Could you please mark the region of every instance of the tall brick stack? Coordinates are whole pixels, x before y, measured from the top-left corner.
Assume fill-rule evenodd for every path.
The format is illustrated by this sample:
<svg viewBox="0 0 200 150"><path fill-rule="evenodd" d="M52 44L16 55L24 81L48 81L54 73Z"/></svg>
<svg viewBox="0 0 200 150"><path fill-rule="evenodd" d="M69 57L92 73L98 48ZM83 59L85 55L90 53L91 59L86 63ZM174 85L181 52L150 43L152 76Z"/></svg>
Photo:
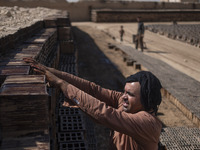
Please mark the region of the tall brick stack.
<svg viewBox="0 0 200 150"><path fill-rule="evenodd" d="M50 55L54 55L57 48L57 30L53 29L43 28L40 32L32 33L30 37L26 40L19 46L14 49L10 50L10 53L5 54L3 58L0 61L1 66L0 69L1 88L0 97L0 123L2 139L2 144L1 149L14 149L12 148L20 149L32 147L38 148L41 147L45 149L50 149L50 139L51 139L49 130L51 125L50 121L52 120L50 114L51 108L50 106L51 100L47 92L47 88L44 76L34 75L29 75L32 73L31 69L29 65L24 63L23 60L24 57L32 57L36 59L40 62L46 65L48 63L48 59ZM24 33L27 37L30 32L26 32L28 33ZM37 139L40 144L36 145ZM27 144L23 144L27 142ZM31 27L28 28L32 29Z"/></svg>
<svg viewBox="0 0 200 150"><path fill-rule="evenodd" d="M60 46L60 52L63 54L72 54L76 51L74 51L75 49L74 44L73 37L71 29L71 25L69 20L64 20L64 18L59 18L57 22L58 24L58 39Z"/></svg>
<svg viewBox="0 0 200 150"><path fill-rule="evenodd" d="M89 135L87 131L88 127L87 125L89 121L86 122L86 118L80 110L79 108L73 107L66 107L68 106L63 107L63 103L68 100L65 97L62 92L59 92L58 96L56 100L56 110L55 108L56 124L57 129L56 132L57 142L57 146L59 150L78 149L86 150L91 149L91 150L96 149L96 145L92 143L87 139L93 138L94 140L94 134L93 137ZM58 39L60 50L59 70L67 72L74 75L77 75L76 59L76 55L77 51L74 42L74 40L72 32L72 28L69 20L65 20L64 18L58 18L57 22L58 28ZM91 127L90 131L93 128Z"/></svg>
<svg viewBox="0 0 200 150"><path fill-rule="evenodd" d="M60 25L60 18L69 20L67 12L59 16L54 16L55 25L50 28L47 25L52 23L47 20L38 22L28 27L22 29L11 35L1 38L1 44L0 73L0 82L1 86L0 95L0 133L1 149L9 150L10 149L22 149L26 148L41 149L53 149L53 145L50 141L54 140L52 134L53 116L52 112L53 100L49 95L49 89L46 85L45 77L42 75L31 75L33 72L30 66L22 61L24 57L32 57L41 63L49 66L57 68L59 59L59 53L57 37L57 22Z"/></svg>
<svg viewBox="0 0 200 150"><path fill-rule="evenodd" d="M31 35L40 31L43 27L43 22L41 21L39 21L35 23L28 27L23 28L19 30L13 34L8 35L4 37L0 38L0 54L3 55L4 55L10 52L10 49L14 49L20 42L22 42L26 39L30 37L30 35Z"/></svg>
<svg viewBox="0 0 200 150"><path fill-rule="evenodd" d="M15 75L17 76L12 75L7 77L1 88L0 98L1 96L0 105L0 119L3 137L17 137L36 132L48 131L49 121L48 113L49 109L48 107L49 99L45 83L44 76L20 75Z"/></svg>
<svg viewBox="0 0 200 150"><path fill-rule="evenodd" d="M71 23L67 11L62 14L50 16L42 21L39 21L28 27L21 29L12 35L10 35L0 39L1 44L0 71L0 86L1 84L0 94L0 149L4 150L27 149L43 149L47 150L54 149L72 149L76 148L85 150L88 149L95 149L93 126L87 121L85 121L86 118L78 108L62 107L63 104L66 99L60 91L51 87L47 87L45 76L35 74L30 66L23 61L23 57L33 57L39 62L47 66L51 67L77 75L76 58L76 49L73 37ZM90 127L90 130L86 131L86 127ZM89 138L94 140L88 140Z"/></svg>

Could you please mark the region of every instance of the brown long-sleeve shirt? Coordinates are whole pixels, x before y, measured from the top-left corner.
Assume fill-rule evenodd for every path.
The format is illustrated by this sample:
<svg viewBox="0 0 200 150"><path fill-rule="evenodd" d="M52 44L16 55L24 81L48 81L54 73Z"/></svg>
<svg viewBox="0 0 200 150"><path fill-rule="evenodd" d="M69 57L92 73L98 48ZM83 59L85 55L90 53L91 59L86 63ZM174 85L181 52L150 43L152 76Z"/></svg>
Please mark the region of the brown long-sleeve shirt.
<svg viewBox="0 0 200 150"><path fill-rule="evenodd" d="M82 110L104 125L110 128L114 131L111 137L111 149L114 150L157 150L158 146L159 138L162 126L160 121L153 115L145 111L141 111L137 113L133 114L124 112L122 106L123 102L122 97L123 93L103 88L93 83L88 81L66 73L64 75L66 80L69 84L64 88L61 87L66 97L73 100Z"/></svg>

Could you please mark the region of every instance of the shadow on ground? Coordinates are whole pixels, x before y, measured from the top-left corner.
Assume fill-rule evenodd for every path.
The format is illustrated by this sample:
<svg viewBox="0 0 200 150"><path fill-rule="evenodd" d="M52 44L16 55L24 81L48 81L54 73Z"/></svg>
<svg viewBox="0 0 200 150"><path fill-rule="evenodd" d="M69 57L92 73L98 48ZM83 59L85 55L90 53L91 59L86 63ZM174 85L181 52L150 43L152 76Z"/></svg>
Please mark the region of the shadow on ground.
<svg viewBox="0 0 200 150"><path fill-rule="evenodd" d="M73 31L78 53L77 53L78 75L80 77L96 83L97 84L105 88L106 88L119 91L123 91L125 77L122 74L116 67L104 54L97 45L96 45L94 40L89 35L78 28L77 27L73 27ZM110 129L107 128L99 124L93 122L94 124L96 142L97 146L97 150L103 150L101 149L107 150L109 147L109 139Z"/></svg>
<svg viewBox="0 0 200 150"><path fill-rule="evenodd" d="M86 33L82 31L76 27L73 27L74 37L75 39L78 52L77 54L78 74L81 77L90 81L94 82L99 85L105 88L113 89L114 90L123 91L123 87L125 78L122 74L115 66L103 53L95 43L93 39Z"/></svg>

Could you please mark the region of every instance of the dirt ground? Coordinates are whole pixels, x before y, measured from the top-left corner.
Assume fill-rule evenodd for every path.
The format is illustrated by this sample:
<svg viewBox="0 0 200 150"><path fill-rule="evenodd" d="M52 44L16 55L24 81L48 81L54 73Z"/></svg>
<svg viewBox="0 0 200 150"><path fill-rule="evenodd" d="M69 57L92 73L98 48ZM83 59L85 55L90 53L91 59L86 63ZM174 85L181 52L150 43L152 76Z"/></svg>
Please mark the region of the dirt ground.
<svg viewBox="0 0 200 150"><path fill-rule="evenodd" d="M53 15L62 13L62 11L53 9L44 8L44 7L31 8L27 8L15 6L13 7L0 7L0 38L14 33L18 30L29 26L40 20L42 20L47 17Z"/></svg>
<svg viewBox="0 0 200 150"><path fill-rule="evenodd" d="M94 82L102 86L103 87L118 90L123 90L123 82L126 77L136 72L138 70L134 70L133 66L127 66L123 59L121 52L113 49L108 49L108 43L114 43L112 44L120 43L119 36L119 30L121 24L100 24L92 23L86 22L88 23L72 23L74 29L75 37L77 43L78 55L78 75L81 77ZM178 41L174 41L165 37L160 36L147 31L146 31L144 40L147 44L147 48L144 53L160 59L177 68L177 69L190 75L198 81L199 76L197 74L200 70L193 64L200 63L200 61L196 58L200 58L198 53L197 55L195 52L194 57L187 57L187 50L189 49L192 51L200 51L200 49L197 48ZM195 127L195 125L175 106L167 99L163 96L163 100L159 108L158 114L158 118L163 122L163 127ZM97 141L98 149L107 149L108 143L109 129L102 126L96 124ZM124 24L125 28L125 40L122 44L130 45L134 47L135 45L131 43L131 32L133 35L136 31L137 25L133 23L131 24ZM186 64L190 67L183 67L182 62L184 66L186 65L183 59L187 59L190 64ZM174 50L175 48L182 49L184 48L183 52L176 52L179 50ZM171 50L170 47L174 49L171 49L177 53L167 52ZM160 53L157 51L162 51L167 53ZM177 63L178 60L181 63ZM194 71L195 68L198 71Z"/></svg>

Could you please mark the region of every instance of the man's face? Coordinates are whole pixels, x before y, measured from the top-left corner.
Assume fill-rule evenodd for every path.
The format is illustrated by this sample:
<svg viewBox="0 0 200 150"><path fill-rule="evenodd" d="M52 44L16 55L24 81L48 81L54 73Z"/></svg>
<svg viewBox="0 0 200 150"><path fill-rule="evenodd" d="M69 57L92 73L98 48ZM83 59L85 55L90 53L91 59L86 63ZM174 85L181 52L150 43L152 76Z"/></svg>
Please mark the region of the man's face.
<svg viewBox="0 0 200 150"><path fill-rule="evenodd" d="M123 110L126 112L131 113L135 113L139 111L144 110L140 100L140 83L138 82L132 82L130 83L126 83L124 90L124 93L122 97L124 101L123 106Z"/></svg>

